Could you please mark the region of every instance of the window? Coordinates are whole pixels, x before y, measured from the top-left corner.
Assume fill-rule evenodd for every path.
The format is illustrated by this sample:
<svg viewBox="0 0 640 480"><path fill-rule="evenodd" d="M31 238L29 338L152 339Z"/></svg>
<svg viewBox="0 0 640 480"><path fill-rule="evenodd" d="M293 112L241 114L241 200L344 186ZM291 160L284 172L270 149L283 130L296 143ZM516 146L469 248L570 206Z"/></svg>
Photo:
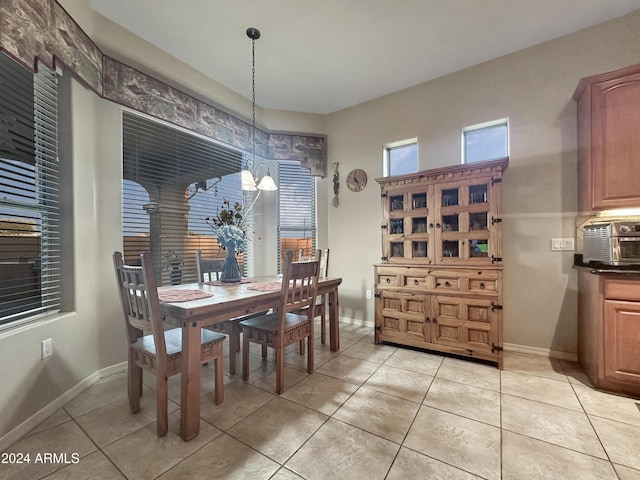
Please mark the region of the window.
<svg viewBox="0 0 640 480"><path fill-rule="evenodd" d="M151 251L161 285L196 281L195 250L201 249L205 258L225 257L206 218L215 216L225 201L231 204L248 202L250 198L244 199L240 181L240 173L243 157L242 153L214 142L209 139L145 117L125 111L123 115L123 233L124 255L126 263L137 264L141 251ZM239 255L240 268L246 268L244 256Z"/></svg>
<svg viewBox="0 0 640 480"><path fill-rule="evenodd" d="M413 173L418 171L418 150L417 139L410 139L385 145L383 155L383 176L389 176Z"/></svg>
<svg viewBox="0 0 640 480"><path fill-rule="evenodd" d="M509 155L508 150L508 119L502 119L468 127L463 129L462 142L462 146L463 156L462 163L470 163L507 157Z"/></svg>
<svg viewBox="0 0 640 480"><path fill-rule="evenodd" d="M316 248L316 183L309 170L302 167L299 162L287 161L280 161L278 165L278 181L279 185L278 194L278 253L279 257L278 266L280 272L286 250L290 249L294 250L294 260L301 249L305 256L313 255Z"/></svg>
<svg viewBox="0 0 640 480"><path fill-rule="evenodd" d="M6 324L38 315L58 312L60 308L60 287L59 168L57 152L57 78L55 73L40 64L35 75L26 70L4 54L0 54L0 282L0 324Z"/></svg>

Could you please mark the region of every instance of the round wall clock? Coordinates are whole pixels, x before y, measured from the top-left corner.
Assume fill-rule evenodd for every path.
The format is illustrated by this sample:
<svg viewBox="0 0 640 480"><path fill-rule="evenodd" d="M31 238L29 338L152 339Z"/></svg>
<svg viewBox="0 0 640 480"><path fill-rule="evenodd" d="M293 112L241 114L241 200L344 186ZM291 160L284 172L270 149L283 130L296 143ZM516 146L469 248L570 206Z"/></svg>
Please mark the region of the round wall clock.
<svg viewBox="0 0 640 480"><path fill-rule="evenodd" d="M346 181L347 186L350 190L354 192L358 192L362 190L366 186L367 180L367 176L365 171L361 169L353 169L348 175Z"/></svg>

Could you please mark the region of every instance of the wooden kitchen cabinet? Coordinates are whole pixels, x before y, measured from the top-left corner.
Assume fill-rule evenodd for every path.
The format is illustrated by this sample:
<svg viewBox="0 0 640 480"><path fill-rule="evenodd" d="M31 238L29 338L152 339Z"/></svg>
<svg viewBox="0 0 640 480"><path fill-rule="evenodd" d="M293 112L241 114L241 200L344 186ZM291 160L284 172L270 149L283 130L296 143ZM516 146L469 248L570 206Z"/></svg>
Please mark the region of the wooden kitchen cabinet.
<svg viewBox="0 0 640 480"><path fill-rule="evenodd" d="M578 334L578 353L579 361L592 384L597 388L610 391L638 396L640 392L640 275L593 274L587 269L581 269L579 273Z"/></svg>
<svg viewBox="0 0 640 480"><path fill-rule="evenodd" d="M573 97L578 102L578 150L579 210L583 213L622 208L640 207L640 191L637 180L640 176L640 136L637 129L640 124L640 65L633 66L581 79Z"/></svg>
<svg viewBox="0 0 640 480"><path fill-rule="evenodd" d="M501 233L501 190L502 174L508 163L508 158L494 161L435 169L408 175L380 178L382 205L382 263L375 266L375 343L388 342L489 360L502 366L502 256Z"/></svg>

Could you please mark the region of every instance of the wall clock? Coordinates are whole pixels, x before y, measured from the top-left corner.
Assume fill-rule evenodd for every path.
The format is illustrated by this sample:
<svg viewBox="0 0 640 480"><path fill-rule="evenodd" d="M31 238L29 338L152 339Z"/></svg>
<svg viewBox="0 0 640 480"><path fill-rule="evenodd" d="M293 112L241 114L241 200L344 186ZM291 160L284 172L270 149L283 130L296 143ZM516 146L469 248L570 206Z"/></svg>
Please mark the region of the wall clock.
<svg viewBox="0 0 640 480"><path fill-rule="evenodd" d="M348 175L346 181L347 186L350 190L354 192L358 192L362 190L366 186L367 180L367 176L365 171L361 169L353 169Z"/></svg>

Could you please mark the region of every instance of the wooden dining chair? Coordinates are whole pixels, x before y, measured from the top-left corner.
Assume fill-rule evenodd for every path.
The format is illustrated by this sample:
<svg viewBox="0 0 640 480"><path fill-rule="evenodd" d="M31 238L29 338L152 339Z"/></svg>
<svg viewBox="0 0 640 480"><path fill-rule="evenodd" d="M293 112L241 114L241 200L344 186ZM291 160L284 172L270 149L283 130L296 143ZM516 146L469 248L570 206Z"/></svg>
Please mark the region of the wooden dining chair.
<svg viewBox="0 0 640 480"><path fill-rule="evenodd" d="M224 258L204 259L201 250L197 248L196 253L196 262L198 281L202 283L205 282L216 281L220 281L220 276L224 262Z"/></svg>
<svg viewBox="0 0 640 480"><path fill-rule="evenodd" d="M247 381L249 377L249 344L252 342L275 349L276 373L276 393L281 394L284 389L284 351L286 346L307 338L307 372L312 373L314 368L313 329L315 302L317 295L319 268L319 259L293 263L293 250L287 250L285 256L281 293L277 311L247 320L241 321L243 336L243 380Z"/></svg>
<svg viewBox="0 0 640 480"><path fill-rule="evenodd" d="M125 265L121 252L117 251L113 253L113 259L119 293L123 310L128 342L128 393L131 413L137 413L140 409L140 398L142 394L143 369L156 376L157 418L157 436L164 436L168 429L168 377L180 373L182 357L182 332L180 328L165 330L163 326L158 296L156 278L151 255L148 251L141 254L141 266ZM215 385L214 402L219 405L223 400L223 361L222 346L225 336L203 329L201 335L200 364L214 361L215 373Z"/></svg>

